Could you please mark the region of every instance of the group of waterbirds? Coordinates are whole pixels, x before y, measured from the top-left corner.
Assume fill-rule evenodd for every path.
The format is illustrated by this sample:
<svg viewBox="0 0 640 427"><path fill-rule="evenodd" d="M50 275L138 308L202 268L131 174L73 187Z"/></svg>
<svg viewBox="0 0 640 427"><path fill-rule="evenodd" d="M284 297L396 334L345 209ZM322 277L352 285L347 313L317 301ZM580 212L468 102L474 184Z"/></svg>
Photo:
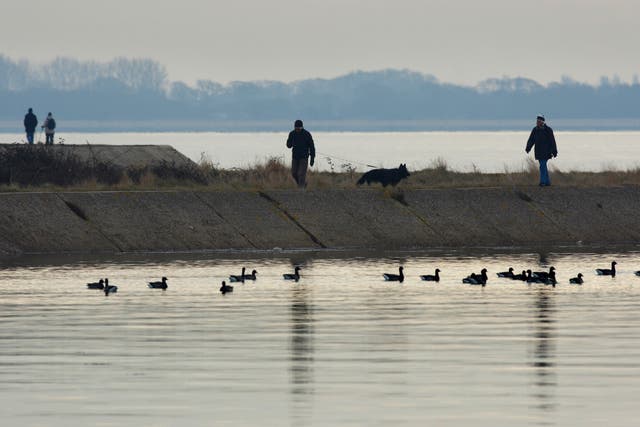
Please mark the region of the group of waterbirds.
<svg viewBox="0 0 640 427"><path fill-rule="evenodd" d="M551 266L548 271L540 271L524 270L519 274L514 273L514 268L510 267L507 271L496 273L497 277L504 278L526 282L530 284L533 283L549 285L555 287L557 283L555 267ZM480 273L472 273L462 279L462 283L466 284L475 285L486 286L488 280L487 269L483 268ZM396 281L402 283L405 277L404 272L404 267L400 266L398 274L387 273L383 273L384 279L388 281ZM616 277L616 261L612 261L611 268L599 268L595 269L596 275ZM439 282L441 269L436 268L434 275L420 275L420 280L427 281ZM578 272L577 276L569 279L569 284L576 284L580 285L584 283L583 274ZM634 274L640 277L640 271L635 271Z"/></svg>
<svg viewBox="0 0 640 427"><path fill-rule="evenodd" d="M109 278L104 278L106 279L101 279L97 282L87 283L87 288L90 289L103 290L106 296L112 293L116 293L118 290L118 286L109 284ZM152 289L161 289L165 290L168 288L167 279L166 277L162 277L160 281L148 282L148 287Z"/></svg>
<svg viewBox="0 0 640 427"><path fill-rule="evenodd" d="M106 279L101 279L97 282L87 283L87 288L92 289L103 290L107 297L110 293L116 293L119 287L109 284L109 279L105 278ZM243 267L240 275L229 275L229 283L243 283L246 281L255 281L257 278L257 270L252 270L251 274L245 274L247 268ZM148 282L148 287L152 289L159 289L166 290L168 286L166 277L162 277L160 281ZM282 275L285 280L291 280L298 282L300 278L300 267L296 266L293 273L286 273ZM233 286L227 284L226 281L223 281L219 290L223 295L230 292L233 292Z"/></svg>
<svg viewBox="0 0 640 427"><path fill-rule="evenodd" d="M229 282L238 282L243 283L248 280L256 281L257 275L257 270L253 269L251 274L245 274L246 269L244 266L240 275L229 275ZM294 273L287 273L283 274L284 280L292 280L298 282L300 278L300 272L301 268L299 266L295 266ZM233 286L227 285L225 281L222 281L220 291L223 295L230 292L233 292Z"/></svg>
<svg viewBox="0 0 640 427"><path fill-rule="evenodd" d="M101 279L97 282L95 282L87 283L87 287L88 289L92 289L103 290L104 292L107 297L110 293L114 293L117 292L118 287L115 285L111 285L109 284L109 280L110 279L106 278L105 279Z"/></svg>
<svg viewBox="0 0 640 427"><path fill-rule="evenodd" d="M524 270L519 274L515 274L513 266L506 271L496 273L498 277L531 283L550 285L555 287L557 283L555 267L551 266L548 271L540 271ZM480 273L472 273L462 279L463 284L486 286L488 280L487 269L483 268ZM103 290L106 295L117 292L118 287L110 284L107 278L91 283L87 283L87 288ZM240 275L229 275L229 283L245 283L245 281L256 281L258 270L252 270L251 274L246 274L246 268L243 267ZM385 281L396 281L401 283L405 280L404 267L400 265L398 274L388 273L382 273ZM595 269L597 275L616 277L616 261L612 261L610 269ZM148 288L166 290L168 286L166 277L162 277L160 281L148 282ZM301 267L296 266L293 273L283 273L283 279L299 282ZM421 280L426 281L439 282L441 269L436 268L433 275L419 275ZM580 285L584 283L583 274L579 272L576 277L570 278L568 283ZM219 290L223 294L233 292L233 286L223 281ZM635 271L635 276L640 276L640 271Z"/></svg>
<svg viewBox="0 0 640 427"><path fill-rule="evenodd" d="M257 270L253 269L251 274L245 274L247 268L243 267L240 275L229 275L229 282L234 282L243 283L248 280L256 281L257 277ZM233 292L233 286L227 285L225 281L223 281L219 290L223 295L230 292Z"/></svg>

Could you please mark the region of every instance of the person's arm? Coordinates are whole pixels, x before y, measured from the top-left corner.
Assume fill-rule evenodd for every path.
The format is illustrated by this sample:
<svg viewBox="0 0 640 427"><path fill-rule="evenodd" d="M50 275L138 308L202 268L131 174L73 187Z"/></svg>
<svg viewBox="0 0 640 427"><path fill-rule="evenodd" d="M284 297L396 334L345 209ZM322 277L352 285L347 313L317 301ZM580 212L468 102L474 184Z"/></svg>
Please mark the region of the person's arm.
<svg viewBox="0 0 640 427"><path fill-rule="evenodd" d="M532 130L525 149L526 153L529 153L534 144L534 137L533 139L535 129L533 130Z"/></svg>
<svg viewBox="0 0 640 427"><path fill-rule="evenodd" d="M553 157L557 157L558 154L557 147L553 131L550 127L549 129L551 146L552 150L551 152L553 156Z"/></svg>
<svg viewBox="0 0 640 427"><path fill-rule="evenodd" d="M286 144L287 148L292 148L293 144L293 136L291 132L290 131Z"/></svg>
<svg viewBox="0 0 640 427"><path fill-rule="evenodd" d="M312 166L314 165L315 155L315 147L313 139L310 133L309 134L309 142L310 162L310 166Z"/></svg>

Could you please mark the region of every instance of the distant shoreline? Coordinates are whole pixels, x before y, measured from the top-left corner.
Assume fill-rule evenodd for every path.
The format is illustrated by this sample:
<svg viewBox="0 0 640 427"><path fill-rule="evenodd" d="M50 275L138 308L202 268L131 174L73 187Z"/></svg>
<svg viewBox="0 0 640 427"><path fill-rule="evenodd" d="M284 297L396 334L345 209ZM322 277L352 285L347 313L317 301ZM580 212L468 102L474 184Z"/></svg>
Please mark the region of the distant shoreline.
<svg viewBox="0 0 640 427"><path fill-rule="evenodd" d="M145 132L282 132L292 127L292 120L278 120L266 121L244 120L213 121L203 120L176 120L172 119L154 120L93 120L67 119L63 117L57 117L61 132L94 132L98 133ZM383 132L480 131L528 131L533 125L531 120L479 120L475 119L435 120L314 120L310 118L306 120L315 131L326 132ZM570 119L556 118L550 121L556 130L565 131L640 131L640 118L602 119ZM23 133L21 118L12 121L0 119L0 133Z"/></svg>

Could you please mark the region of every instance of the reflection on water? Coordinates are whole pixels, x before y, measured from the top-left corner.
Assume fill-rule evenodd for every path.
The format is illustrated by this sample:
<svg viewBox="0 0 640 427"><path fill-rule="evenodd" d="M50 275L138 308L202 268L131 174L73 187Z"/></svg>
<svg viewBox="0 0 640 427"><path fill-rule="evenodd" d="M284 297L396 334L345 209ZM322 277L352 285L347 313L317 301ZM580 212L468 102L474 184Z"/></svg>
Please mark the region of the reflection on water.
<svg viewBox="0 0 640 427"><path fill-rule="evenodd" d="M174 254L117 256L110 259L34 258L8 260L0 269L0 394L3 424L26 426L138 425L143 426L209 425L312 426L317 425L446 426L636 425L640 370L640 279L632 273L640 267L639 253L474 253L424 254L400 253L377 255L302 252L293 254L179 255ZM556 266L559 284L556 288L496 278L496 271L550 268ZM244 267L259 270L258 280L236 284L233 294L218 293L219 282ZM84 283L106 277L119 286L119 292L106 298L102 292L86 290ZM489 268L489 282L486 288L462 285L461 278L484 267ZM595 276L594 266L607 265L616 258L620 270L616 278ZM406 277L404 284L384 282L381 275L403 264ZM170 278L167 291L148 289L145 283L163 276ZM441 283L421 282L418 276L432 271L441 268ZM282 275L302 265L300 283L284 282ZM578 272L585 274L584 286L568 285L568 279Z"/></svg>
<svg viewBox="0 0 640 427"><path fill-rule="evenodd" d="M294 425L304 425L312 409L314 388L313 371L314 353L313 344L313 307L309 287L304 286L294 287L291 291L291 331L290 335L291 345L290 352L291 364L290 368L291 378L291 392L293 408Z"/></svg>
<svg viewBox="0 0 640 427"><path fill-rule="evenodd" d="M533 396L536 402L536 406L545 416L552 417L551 413L555 407L555 389L557 385L556 381L555 366L555 341L556 337L554 326L555 321L554 316L554 291L547 288L541 288L536 291L534 330L534 350L533 359L531 365L534 369L535 377L533 381L535 386Z"/></svg>

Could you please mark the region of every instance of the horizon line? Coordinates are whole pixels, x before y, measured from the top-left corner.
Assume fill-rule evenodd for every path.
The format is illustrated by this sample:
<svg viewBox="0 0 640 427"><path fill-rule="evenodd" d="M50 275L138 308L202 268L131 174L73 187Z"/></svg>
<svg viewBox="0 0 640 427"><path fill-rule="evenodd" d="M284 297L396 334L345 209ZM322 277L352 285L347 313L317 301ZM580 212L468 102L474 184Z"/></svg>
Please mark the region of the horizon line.
<svg viewBox="0 0 640 427"><path fill-rule="evenodd" d="M0 61L7 60L17 66L28 66L35 75L41 69L49 67L58 62L75 62L81 65L87 65L106 66L115 64L119 61L134 62L148 62L159 66L165 75L165 82L169 87L174 84L181 83L191 88L195 88L199 82L210 82L226 87L230 87L236 84L249 83L278 83L291 86L310 81L331 81L359 74L378 74L388 72L394 72L418 75L422 77L427 81L442 85L451 85L471 89L481 89L483 84L495 83L507 81L524 81L533 83L544 88L548 88L557 85L582 85L592 87L631 85L629 86L640 85L640 74L634 74L630 80L623 79L617 74L599 76L599 83L595 84L585 81L577 80L567 74L561 74L559 79L543 82L521 74L513 76L507 75L489 77L479 80L474 84L452 82L444 80L434 74L405 67L391 67L371 69L357 69L338 73L330 77L312 76L290 80L267 78L244 80L236 80L220 81L206 78L196 79L193 83L178 79L170 80L166 65L155 59L146 57L137 57L117 56L107 60L81 59L68 56L59 56L47 61L36 61L25 58L15 58L0 52Z"/></svg>

